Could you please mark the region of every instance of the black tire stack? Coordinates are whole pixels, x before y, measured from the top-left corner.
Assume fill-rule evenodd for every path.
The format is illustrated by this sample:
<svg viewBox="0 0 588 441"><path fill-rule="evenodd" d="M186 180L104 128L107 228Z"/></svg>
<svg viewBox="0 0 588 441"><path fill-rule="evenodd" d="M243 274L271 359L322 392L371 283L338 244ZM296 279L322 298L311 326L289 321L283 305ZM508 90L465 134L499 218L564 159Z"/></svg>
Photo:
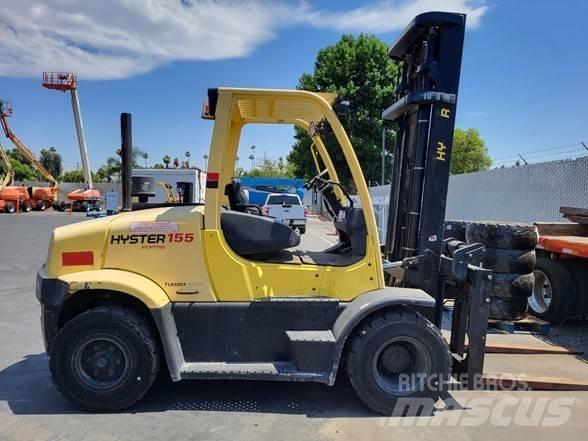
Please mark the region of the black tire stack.
<svg viewBox="0 0 588 441"><path fill-rule="evenodd" d="M486 247L486 255L482 263L484 267L494 271L489 317L493 319L504 320L517 320L522 318L526 315L528 298L533 292L534 277L533 272L536 261L535 247L538 241L538 234L537 229L534 225L522 224L512 224L485 222L472 222L467 224L465 234L467 243L480 243Z"/></svg>

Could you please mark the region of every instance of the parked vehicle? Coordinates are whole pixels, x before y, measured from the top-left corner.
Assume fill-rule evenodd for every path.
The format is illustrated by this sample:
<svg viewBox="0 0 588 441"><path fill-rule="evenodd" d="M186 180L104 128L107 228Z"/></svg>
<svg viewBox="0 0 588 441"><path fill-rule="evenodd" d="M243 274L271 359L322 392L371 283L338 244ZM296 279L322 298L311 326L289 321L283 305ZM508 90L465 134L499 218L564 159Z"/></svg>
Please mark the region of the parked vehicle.
<svg viewBox="0 0 588 441"><path fill-rule="evenodd" d="M304 234L306 229L306 209L297 194L281 193L270 193L267 198L262 208L263 214L277 219L282 223L287 225L294 229L298 230L300 234Z"/></svg>
<svg viewBox="0 0 588 441"><path fill-rule="evenodd" d="M567 319L588 316L588 209L561 207L560 212L572 222L550 223L537 223L539 234L539 241L537 255L537 263L534 271L535 281L533 293L529 300L529 310L536 316L552 323L557 324Z"/></svg>

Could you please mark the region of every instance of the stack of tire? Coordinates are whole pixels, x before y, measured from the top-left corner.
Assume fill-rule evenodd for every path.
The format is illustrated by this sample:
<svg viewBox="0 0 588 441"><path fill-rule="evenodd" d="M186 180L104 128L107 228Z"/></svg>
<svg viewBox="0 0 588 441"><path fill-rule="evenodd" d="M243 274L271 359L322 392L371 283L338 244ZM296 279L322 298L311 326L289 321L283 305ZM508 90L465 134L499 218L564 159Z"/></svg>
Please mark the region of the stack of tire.
<svg viewBox="0 0 588 441"><path fill-rule="evenodd" d="M483 262L484 267L494 271L489 312L490 319L507 320L518 320L526 316L528 299L533 292L534 278L533 272L536 261L535 249L539 237L537 229L534 225L484 222L473 222L466 225L466 243L479 243L485 246L486 252Z"/></svg>
<svg viewBox="0 0 588 441"><path fill-rule="evenodd" d="M526 316L528 299L533 291L534 276L533 272L536 261L535 247L538 241L538 234L536 226L525 224L513 224L485 222L445 221L445 239L449 237L469 243L480 243L486 247L486 255L482 262L477 262L494 272L490 305L489 318L500 320L517 320Z"/></svg>

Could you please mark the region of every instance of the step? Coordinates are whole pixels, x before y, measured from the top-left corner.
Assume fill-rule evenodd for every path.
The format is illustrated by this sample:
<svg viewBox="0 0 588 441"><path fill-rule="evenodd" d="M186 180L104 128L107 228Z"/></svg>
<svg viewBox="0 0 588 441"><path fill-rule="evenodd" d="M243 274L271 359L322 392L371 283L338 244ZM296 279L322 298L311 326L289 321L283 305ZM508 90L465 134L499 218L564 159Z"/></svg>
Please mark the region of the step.
<svg viewBox="0 0 588 441"><path fill-rule="evenodd" d="M326 381L326 375L310 372L300 372L292 362L241 362L237 363L225 362L190 362L182 364L181 373L181 379L228 379L261 380L316 381L322 382Z"/></svg>
<svg viewBox="0 0 588 441"><path fill-rule="evenodd" d="M332 356L336 341L334 336L331 330L302 330L298 331L285 331L290 345L291 356L300 371L313 372L326 372L330 369L332 362Z"/></svg>

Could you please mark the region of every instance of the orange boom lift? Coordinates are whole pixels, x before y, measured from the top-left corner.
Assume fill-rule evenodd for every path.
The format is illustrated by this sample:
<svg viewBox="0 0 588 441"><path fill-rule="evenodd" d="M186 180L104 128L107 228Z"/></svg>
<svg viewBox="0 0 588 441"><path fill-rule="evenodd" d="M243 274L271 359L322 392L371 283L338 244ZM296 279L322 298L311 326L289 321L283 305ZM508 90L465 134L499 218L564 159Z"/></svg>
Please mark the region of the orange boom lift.
<svg viewBox="0 0 588 441"><path fill-rule="evenodd" d="M91 172L89 164L87 148L85 140L82 120L77 90L77 78L73 73L55 72L44 72L43 77L42 86L48 89L71 93L71 101L82 165L84 180L87 188L75 190L67 195L68 200L71 201L71 207L73 211L81 211L86 212L92 210L100 210L100 194L99 190L93 188Z"/></svg>
<svg viewBox="0 0 588 441"><path fill-rule="evenodd" d="M13 116L13 111L12 104L8 101L4 100L0 100L0 123L7 138L9 138L21 154L25 157L50 185L49 187L30 187L23 189L27 191L27 198L23 203L22 207L23 211L29 211L32 209L42 211L51 206L55 208L58 194L57 181L51 174L35 156L11 130L8 124L7 118Z"/></svg>
<svg viewBox="0 0 588 441"><path fill-rule="evenodd" d="M23 206L28 197L25 187L17 187L12 185L14 180L14 172L8 156L5 151L2 145L0 143L0 160L3 165L4 176L0 181L0 212L8 213L12 213L23 209Z"/></svg>

